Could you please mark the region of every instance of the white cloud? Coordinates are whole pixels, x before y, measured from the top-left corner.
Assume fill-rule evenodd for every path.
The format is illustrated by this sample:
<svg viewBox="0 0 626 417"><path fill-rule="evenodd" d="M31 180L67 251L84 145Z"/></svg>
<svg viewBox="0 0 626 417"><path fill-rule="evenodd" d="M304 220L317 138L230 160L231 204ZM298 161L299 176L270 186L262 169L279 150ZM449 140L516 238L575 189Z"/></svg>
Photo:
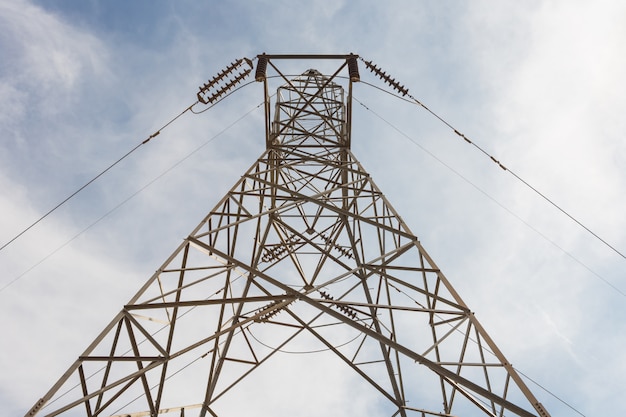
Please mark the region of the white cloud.
<svg viewBox="0 0 626 417"><path fill-rule="evenodd" d="M241 26L219 26L206 8L195 9L205 27L181 5L171 9L164 27L156 11L150 23L166 42L160 49L146 39L125 34L101 35L115 28L104 23L98 30L78 25L60 11L53 14L26 1L0 3L0 47L4 60L0 67L1 134L1 236L13 236L77 186L145 138L193 100L197 87L234 58L264 52L355 52L387 69L416 96L519 174L623 249L626 242L623 212L626 150L624 109L626 105L623 5L616 1L485 2L445 4L430 2L316 2L306 6L270 2L248 7L221 6ZM548 242L380 122L369 111L355 105L356 155L429 251L513 364L591 415L601 410L616 412L623 406L611 402L624 382L622 346L623 298ZM2 292L3 322L11 337L3 339L0 392L13 413L24 412L60 373L252 162L262 145L261 118L255 114L232 130ZM182 119L64 208L0 254L3 285L47 255L261 100L259 85L253 85L206 114ZM624 289L623 263L612 253L431 117L357 84L355 91L359 98L555 242ZM615 358L614 369L597 359L595 368L581 361L588 353ZM349 381L337 376L336 390L343 395ZM306 369L319 380L332 368ZM615 381L602 393L592 389L607 381ZM561 411L559 401L541 400ZM371 75L361 66L362 77Z"/></svg>
<svg viewBox="0 0 626 417"><path fill-rule="evenodd" d="M9 79L11 83L19 84L31 94L30 103L45 99L49 94L70 93L88 76L103 76L106 71L106 50L100 41L90 33L68 25L56 16L26 1L5 1L0 4L0 18L3 22L2 48L9 53L8 73L3 74L3 79Z"/></svg>

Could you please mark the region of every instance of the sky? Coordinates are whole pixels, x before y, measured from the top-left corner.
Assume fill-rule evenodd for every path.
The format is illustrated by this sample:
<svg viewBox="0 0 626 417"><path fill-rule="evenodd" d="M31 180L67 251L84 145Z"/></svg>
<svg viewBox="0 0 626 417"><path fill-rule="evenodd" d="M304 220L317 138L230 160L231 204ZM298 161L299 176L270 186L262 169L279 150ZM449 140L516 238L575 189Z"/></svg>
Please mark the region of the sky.
<svg viewBox="0 0 626 417"><path fill-rule="evenodd" d="M236 59L264 53L356 54L376 64L408 88L411 95L509 169L504 171L427 110L392 97L363 83L354 86L353 152L464 299L509 360L526 378L527 385L553 415L626 415L622 394L626 383L626 249L626 80L626 4L619 0L471 1L268 1L62 1L0 0L0 243L6 243L196 101L197 88ZM202 115L186 113L65 204L0 251L0 415L23 415L47 390L264 150L261 84L252 83ZM602 242L525 184L530 185L606 242ZM363 79L389 89L360 66Z"/></svg>

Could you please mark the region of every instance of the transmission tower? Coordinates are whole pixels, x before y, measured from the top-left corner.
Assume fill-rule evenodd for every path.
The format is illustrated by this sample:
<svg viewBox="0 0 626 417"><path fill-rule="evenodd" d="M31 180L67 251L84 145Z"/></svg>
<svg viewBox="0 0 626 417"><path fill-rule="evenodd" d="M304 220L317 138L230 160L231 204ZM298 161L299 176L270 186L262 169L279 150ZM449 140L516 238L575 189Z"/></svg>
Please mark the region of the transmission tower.
<svg viewBox="0 0 626 417"><path fill-rule="evenodd" d="M262 54L257 57L255 78L264 85L266 150L52 387L26 416L233 416L233 406L247 402L251 388L246 382L256 377L254 390L269 397L286 373L281 364L291 354L312 361L333 360L337 371L346 371L359 382L359 389L377 398L374 416L549 416L405 223L351 152L351 103L353 83L359 81L358 55L295 56ZM199 102L212 103L253 70L252 60L244 59L234 63L199 90ZM327 76L312 68L297 76L283 74L279 67L286 60L300 62L313 59L338 66ZM316 407L316 399L308 396L306 375L301 375L302 410ZM269 94L271 82L278 84L276 94ZM396 83L369 63L389 83ZM304 415L297 409L288 415ZM282 415L271 409L267 415Z"/></svg>

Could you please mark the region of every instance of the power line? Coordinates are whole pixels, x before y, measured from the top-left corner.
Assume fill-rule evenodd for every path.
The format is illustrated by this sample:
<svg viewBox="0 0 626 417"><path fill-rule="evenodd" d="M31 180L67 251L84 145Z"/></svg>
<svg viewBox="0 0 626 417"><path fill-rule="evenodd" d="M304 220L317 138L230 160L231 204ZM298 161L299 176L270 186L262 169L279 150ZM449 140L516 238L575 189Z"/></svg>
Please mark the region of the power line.
<svg viewBox="0 0 626 417"><path fill-rule="evenodd" d="M616 291L626 298L626 294L614 285L594 271L575 257L517 215L499 202L460 173L447 164L419 143L390 122L374 111L362 102L353 96L353 99L359 103L363 107L392 128L437 161L476 189L488 198L497 204L547 241L563 252L573 260L581 265ZM585 417L585 415L568 402L561 398L551 391L528 376L517 368L513 368L519 373L541 389L578 414ZM419 304L416 300L406 294L391 284L393 288L407 296L414 302ZM485 348L485 350L493 355L493 352ZM475 339L469 338L472 342L476 343Z"/></svg>
<svg viewBox="0 0 626 417"><path fill-rule="evenodd" d="M521 371L517 368L513 367L519 374L526 378L538 387L565 405L583 417L587 417L569 403L552 392L537 382ZM494 352L489 349L490 348L484 346L480 346L477 339L468 336L467 333L460 329L453 326L452 323L448 322L447 325L456 332L466 337L473 343L477 345L482 349L492 355L496 356ZM412 297L404 291L397 287L392 284L388 284L393 288L408 298L413 302L421 307L424 307L420 302ZM434 315L439 319L443 318L438 314Z"/></svg>
<svg viewBox="0 0 626 417"><path fill-rule="evenodd" d="M94 177L47 212L11 239L0 248L0 252L23 235L58 209L110 170L133 153L142 146L148 143L152 139L160 134L162 130L166 128L194 106L198 102L196 102L184 110L164 125L157 131L141 142Z"/></svg>
<svg viewBox="0 0 626 417"><path fill-rule="evenodd" d="M73 241L135 197L156 182L183 163L211 142L226 132L252 113L264 103L262 102L254 107L196 148L136 191L101 216L61 245L45 256L9 282L0 288L0 293L12 285L38 266L54 255ZM194 114L199 114L205 111L195 112L191 110ZM186 111L194 106L190 106ZM73 194L77 194L80 190Z"/></svg>
<svg viewBox="0 0 626 417"><path fill-rule="evenodd" d="M352 98L368 111L395 130L423 151L445 167L458 176L477 190L517 219L544 239L562 252L574 261L586 269L622 296L626 298L626 292L623 291L601 275L593 270L587 265L573 255L523 219L518 215L491 196L485 191L479 187L427 149L414 139L377 113L359 100L354 97Z"/></svg>
<svg viewBox="0 0 626 417"><path fill-rule="evenodd" d="M573 406L559 397L555 394L525 374L521 371L516 368L514 369L524 377L540 388L559 401L572 410L578 414L583 417L587 417L585 415Z"/></svg>
<svg viewBox="0 0 626 417"><path fill-rule="evenodd" d="M159 135L161 131L170 125L188 111L193 111L192 107L199 103L210 104L210 106L197 114L205 111L211 108L229 96L234 93L233 88L242 81L251 71L253 67L252 60L245 58L241 58L232 63L202 86L200 87L197 95L198 100L184 110L151 135L82 186L42 216L11 239L0 248L1 251L51 214L115 166L153 138ZM236 91L245 86L251 84L249 83L236 89ZM233 73L237 70L243 71L236 74Z"/></svg>
<svg viewBox="0 0 626 417"><path fill-rule="evenodd" d="M589 233L606 246L626 260L626 255L625 255L615 247L602 238L568 212L539 190L507 167L492 155L485 150L454 127L453 125L408 93L408 89L403 88L399 91L411 99L410 100L369 83L361 81L364 84L384 92L392 96L419 106L423 108L449 128L466 142L472 145L496 164L503 170L508 172L515 178L547 202L569 218ZM392 87L396 88L397 83L393 80Z"/></svg>

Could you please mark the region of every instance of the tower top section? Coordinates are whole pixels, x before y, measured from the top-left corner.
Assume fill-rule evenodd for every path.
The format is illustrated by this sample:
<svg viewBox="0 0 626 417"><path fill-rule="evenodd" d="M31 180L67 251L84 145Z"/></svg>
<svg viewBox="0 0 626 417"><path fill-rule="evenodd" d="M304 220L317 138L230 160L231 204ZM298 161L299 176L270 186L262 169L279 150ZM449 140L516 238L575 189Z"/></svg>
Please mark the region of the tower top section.
<svg viewBox="0 0 626 417"><path fill-rule="evenodd" d="M352 83L360 80L357 63L358 55L272 55L262 54L257 56L258 60L255 75L256 82L264 82L266 147L324 147L349 148L351 133ZM326 76L316 69L301 70L294 66L294 62L303 60L327 61L334 64L334 70L325 70Z"/></svg>

